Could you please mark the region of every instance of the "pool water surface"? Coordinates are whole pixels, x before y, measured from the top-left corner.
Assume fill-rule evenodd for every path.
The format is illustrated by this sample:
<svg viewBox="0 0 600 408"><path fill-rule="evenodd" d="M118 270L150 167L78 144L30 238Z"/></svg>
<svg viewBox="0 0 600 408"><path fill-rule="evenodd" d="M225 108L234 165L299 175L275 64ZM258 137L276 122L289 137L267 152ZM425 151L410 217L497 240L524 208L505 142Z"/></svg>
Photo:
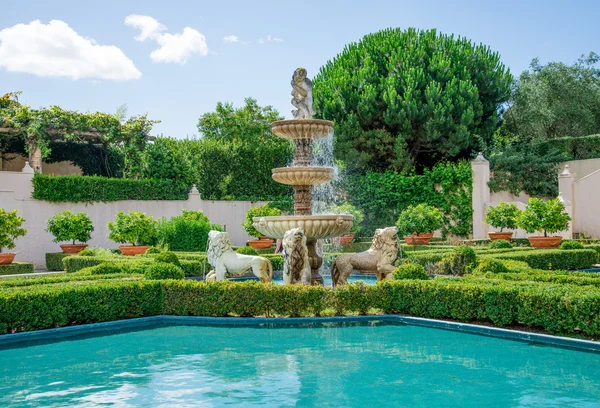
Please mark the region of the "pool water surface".
<svg viewBox="0 0 600 408"><path fill-rule="evenodd" d="M108 405L166 407L241 405L269 407L288 406L341 407L398 406L591 407L600 406L600 354L424 327L394 324L340 326L326 324L309 327L159 326L135 331L13 348L0 348L0 407L54 407L63 406L96 407Z"/></svg>

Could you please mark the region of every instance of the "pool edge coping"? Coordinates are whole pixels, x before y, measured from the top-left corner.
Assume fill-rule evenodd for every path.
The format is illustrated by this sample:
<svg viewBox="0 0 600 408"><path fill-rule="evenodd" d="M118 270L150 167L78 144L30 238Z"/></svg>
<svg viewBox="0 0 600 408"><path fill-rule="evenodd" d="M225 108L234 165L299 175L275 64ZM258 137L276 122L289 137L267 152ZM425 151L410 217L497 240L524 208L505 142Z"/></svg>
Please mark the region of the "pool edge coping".
<svg viewBox="0 0 600 408"><path fill-rule="evenodd" d="M342 316L286 318L234 317L179 316L165 315L152 316L48 329L0 335L0 346L36 341L51 340L63 340L80 335L125 329L140 328L162 324L203 325L236 325L255 326L267 324L275 326L285 326L301 324L359 322L370 322L383 321L401 323L409 325L441 329L498 338L527 342L534 342L559 347L563 347L586 351L600 352L600 342L596 341L514 330L474 324L398 315Z"/></svg>

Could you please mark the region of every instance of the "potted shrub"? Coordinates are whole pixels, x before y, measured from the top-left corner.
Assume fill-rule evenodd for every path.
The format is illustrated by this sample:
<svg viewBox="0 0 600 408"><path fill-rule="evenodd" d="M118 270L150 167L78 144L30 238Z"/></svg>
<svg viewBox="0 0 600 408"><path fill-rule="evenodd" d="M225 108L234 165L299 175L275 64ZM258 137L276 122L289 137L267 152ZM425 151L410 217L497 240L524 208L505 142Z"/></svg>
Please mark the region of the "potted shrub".
<svg viewBox="0 0 600 408"><path fill-rule="evenodd" d="M16 253L3 253L2 248L11 249L15 248L15 239L23 236L27 233L26 229L22 228L22 224L24 223L25 219L17 215L17 210L7 212L2 208L0 208L0 265L12 264Z"/></svg>
<svg viewBox="0 0 600 408"><path fill-rule="evenodd" d="M420 204L416 206L410 206L400 214L396 224L400 233L404 235L405 242L410 245L424 245L428 244L432 237L435 230L441 228L443 220L443 215L440 210L432 206L424 204Z"/></svg>
<svg viewBox="0 0 600 408"><path fill-rule="evenodd" d="M335 243L348 244L352 242L356 234L360 232L362 228L361 228L360 224L364 218L364 214L362 210L358 209L350 203L345 203L338 206L333 206L330 211L334 214L345 214L353 216L353 224L349 231L345 235L331 239Z"/></svg>
<svg viewBox="0 0 600 408"><path fill-rule="evenodd" d="M122 254L130 256L144 253L156 239L157 233L157 221L153 217L140 212L131 211L126 214L120 211L119 212L114 222L108 222L108 228L110 231L108 238L118 243L127 243L131 245L124 245L118 246Z"/></svg>
<svg viewBox="0 0 600 408"><path fill-rule="evenodd" d="M550 234L565 230L569 227L569 222L571 218L565 211L564 205L558 198L547 201L537 198L530 198L527 206L518 219L517 225L529 233L534 233L537 231L543 231L544 236L529 236L528 239L532 247L539 248L554 248L559 246L562 240L561 236L547 236Z"/></svg>
<svg viewBox="0 0 600 408"><path fill-rule="evenodd" d="M254 228L254 224L253 217L276 216L280 216L282 211L267 204L260 207L251 207L246 214L245 221L242 225L248 235L258 238L257 240L251 240L247 241L248 245L256 249L263 249L270 248L274 241L271 239L262 235L259 231Z"/></svg>
<svg viewBox="0 0 600 408"><path fill-rule="evenodd" d="M53 242L57 243L67 241L72 241L72 244L60 244L63 253L76 254L80 252L88 246L86 242L91 239L91 234L94 230L91 220L86 213L75 213L69 210L64 211L56 214L47 220L47 227L46 231L50 233L54 236ZM76 244L77 240L81 244Z"/></svg>
<svg viewBox="0 0 600 408"><path fill-rule="evenodd" d="M489 232L488 235L492 241L500 239L509 241L514 233L511 231L504 231L504 229L517 229L517 221L521 212L515 204L508 204L501 201L498 205L488 208L485 215L485 222L489 225L495 228L499 228L500 232Z"/></svg>

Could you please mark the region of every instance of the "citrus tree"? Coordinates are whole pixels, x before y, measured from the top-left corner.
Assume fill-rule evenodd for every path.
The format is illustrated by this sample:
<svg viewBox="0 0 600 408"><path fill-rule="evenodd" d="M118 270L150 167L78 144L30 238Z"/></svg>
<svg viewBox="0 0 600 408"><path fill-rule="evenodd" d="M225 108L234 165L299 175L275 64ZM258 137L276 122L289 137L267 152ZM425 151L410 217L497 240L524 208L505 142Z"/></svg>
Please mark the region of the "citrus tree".
<svg viewBox="0 0 600 408"><path fill-rule="evenodd" d="M517 229L517 222L521 212L515 204L509 204L501 201L498 205L488 208L485 215L485 222L490 225L496 228L500 228L501 233L504 228L511 229Z"/></svg>
<svg viewBox="0 0 600 408"><path fill-rule="evenodd" d="M396 224L400 233L406 235L430 233L442 227L443 215L440 210L432 206L424 204L420 204L415 206L410 206L400 214Z"/></svg>
<svg viewBox="0 0 600 408"><path fill-rule="evenodd" d="M77 241L85 243L91 239L91 234L94 230L90 217L85 213L75 213L69 210L64 211L56 214L47 220L47 227L46 231L50 233L54 236L53 242L71 241L74 245Z"/></svg>
<svg viewBox="0 0 600 408"><path fill-rule="evenodd" d="M0 253L3 248L12 249L15 247L15 240L18 238L26 235L27 230L21 227L25 220L23 217L18 216L16 210L10 211L6 211L2 208L0 208Z"/></svg>
<svg viewBox="0 0 600 408"><path fill-rule="evenodd" d="M108 222L108 228L110 231L108 238L117 243L128 243L132 245L150 245L155 242L157 235L157 222L151 215L147 215L142 212L129 211L127 214L119 211L114 222Z"/></svg>
<svg viewBox="0 0 600 408"><path fill-rule="evenodd" d="M547 201L537 198L530 198L527 206L518 219L517 225L529 233L533 233L537 231L543 231L545 238L550 234L568 229L571 218L565 211L564 204L557 198Z"/></svg>

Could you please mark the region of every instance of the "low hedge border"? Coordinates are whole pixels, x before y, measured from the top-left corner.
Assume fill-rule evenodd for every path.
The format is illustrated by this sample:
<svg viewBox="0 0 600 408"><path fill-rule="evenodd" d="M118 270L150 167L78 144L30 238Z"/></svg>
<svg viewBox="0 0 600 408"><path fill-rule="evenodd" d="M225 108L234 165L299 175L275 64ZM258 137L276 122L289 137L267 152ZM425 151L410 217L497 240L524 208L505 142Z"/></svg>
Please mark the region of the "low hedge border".
<svg viewBox="0 0 600 408"><path fill-rule="evenodd" d="M584 245L584 249L590 249L596 251L597 256L596 257L596 263L600 264L600 244L591 244L587 245Z"/></svg>
<svg viewBox="0 0 600 408"><path fill-rule="evenodd" d="M146 268L154 262L153 257L143 257L139 256L133 257L120 257L116 256L112 258L88 256L70 256L63 260L66 272L72 273L107 262L116 264L125 270L131 273L143 273ZM202 276L210 271L210 267L207 262L206 255L203 260L199 256L197 260L187 259L180 259L180 265L187 277L193 277Z"/></svg>
<svg viewBox="0 0 600 408"><path fill-rule="evenodd" d="M14 262L7 265L0 265L0 275L8 275L25 274L29 274L34 273L34 265L30 263L20 262Z"/></svg>
<svg viewBox="0 0 600 408"><path fill-rule="evenodd" d="M62 271L65 269L63 263L63 259L69 256L73 256L73 254L66 254L62 252L58 252L54 253L45 253L45 259L46 269L49 271Z"/></svg>
<svg viewBox="0 0 600 408"><path fill-rule="evenodd" d="M545 270L566 270L587 269L596 262L597 252L591 249L575 250L545 249L540 250L522 251L488 255L489 254L478 254L478 256L485 257L491 256L497 259L515 260L527 262L531 268Z"/></svg>
<svg viewBox="0 0 600 408"><path fill-rule="evenodd" d="M252 282L236 283L232 282L158 281L129 281L103 280L48 284L10 290L0 290L0 333L25 331L162 314L186 316L309 316L327 313L342 314L394 313L430 318L454 319L465 321L491 322L499 326L519 324L534 328L540 328L555 334L584 334L588 336L600 336L600 289L594 286L525 281L487 280L466 277L450 279L384 281L372 286L359 283L342 286L335 289L313 286L296 285L292 286L268 285Z"/></svg>

